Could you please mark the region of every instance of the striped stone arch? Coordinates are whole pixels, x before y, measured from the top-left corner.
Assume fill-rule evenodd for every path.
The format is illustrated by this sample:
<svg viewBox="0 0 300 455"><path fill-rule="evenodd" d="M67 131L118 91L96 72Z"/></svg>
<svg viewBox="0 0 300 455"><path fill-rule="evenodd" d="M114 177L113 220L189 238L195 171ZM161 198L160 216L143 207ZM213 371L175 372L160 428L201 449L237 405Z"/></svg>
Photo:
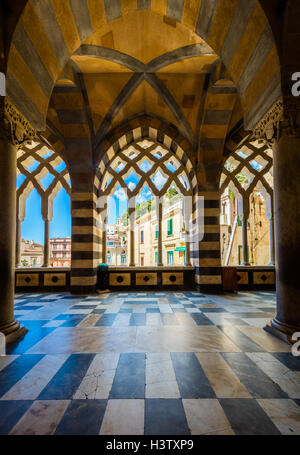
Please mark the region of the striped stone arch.
<svg viewBox="0 0 300 455"><path fill-rule="evenodd" d="M264 115L281 96L280 64L274 38L267 18L258 0L203 0L199 1L179 0L29 0L16 27L10 48L7 70L7 95L11 101L38 130L45 129L45 122L50 98L54 85L66 66L70 58L89 37L103 26L121 18L136 10L150 10L163 16L171 24L175 27L177 21L201 37L220 57L226 67L233 82L237 87L243 109L245 129L253 129Z"/></svg>
<svg viewBox="0 0 300 455"><path fill-rule="evenodd" d="M195 159L194 150L190 142L181 134L176 126L157 117L146 114L142 114L131 119L111 130L97 148L95 155L95 163L98 168L108 150L113 149L116 154L123 147L139 139L147 138L152 139L168 148L176 154L178 153L178 158L184 162L191 161L191 167L195 166Z"/></svg>

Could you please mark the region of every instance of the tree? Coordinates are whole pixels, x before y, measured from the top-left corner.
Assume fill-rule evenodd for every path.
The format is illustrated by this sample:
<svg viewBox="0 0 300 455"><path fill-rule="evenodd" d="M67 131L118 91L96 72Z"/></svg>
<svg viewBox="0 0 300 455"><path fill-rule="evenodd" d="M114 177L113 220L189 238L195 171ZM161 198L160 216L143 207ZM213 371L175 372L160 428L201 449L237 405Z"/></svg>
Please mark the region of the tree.
<svg viewBox="0 0 300 455"><path fill-rule="evenodd" d="M21 262L23 267L28 267L29 266L29 262L25 259L24 258Z"/></svg>

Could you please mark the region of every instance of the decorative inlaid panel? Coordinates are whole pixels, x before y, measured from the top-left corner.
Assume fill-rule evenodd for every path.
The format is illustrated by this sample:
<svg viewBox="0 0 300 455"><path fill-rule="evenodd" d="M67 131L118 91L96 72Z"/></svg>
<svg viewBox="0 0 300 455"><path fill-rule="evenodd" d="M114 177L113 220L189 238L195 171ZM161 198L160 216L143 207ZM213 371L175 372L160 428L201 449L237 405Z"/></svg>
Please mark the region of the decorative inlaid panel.
<svg viewBox="0 0 300 455"><path fill-rule="evenodd" d="M66 274L62 273L56 273L58 274L52 273L48 273L44 274L44 286L65 286L66 284Z"/></svg>
<svg viewBox="0 0 300 455"><path fill-rule="evenodd" d="M237 271L237 284L248 284L249 282L248 276L248 272L246 271Z"/></svg>
<svg viewBox="0 0 300 455"><path fill-rule="evenodd" d="M16 286L19 287L27 287L25 286L32 287L39 286L39 274L37 273L28 274L24 273L18 273L16 277Z"/></svg>
<svg viewBox="0 0 300 455"><path fill-rule="evenodd" d="M136 285L157 285L157 273L136 273Z"/></svg>
<svg viewBox="0 0 300 455"><path fill-rule="evenodd" d="M110 273L109 278L109 285L112 286L130 286L131 284L131 277L130 273Z"/></svg>
<svg viewBox="0 0 300 455"><path fill-rule="evenodd" d="M183 285L184 283L184 276L183 272L167 272L169 273L163 272L162 275L162 284L165 285Z"/></svg>
<svg viewBox="0 0 300 455"><path fill-rule="evenodd" d="M253 275L253 283L256 284L274 284L275 282L275 273L272 271L262 271L260 272L254 272Z"/></svg>

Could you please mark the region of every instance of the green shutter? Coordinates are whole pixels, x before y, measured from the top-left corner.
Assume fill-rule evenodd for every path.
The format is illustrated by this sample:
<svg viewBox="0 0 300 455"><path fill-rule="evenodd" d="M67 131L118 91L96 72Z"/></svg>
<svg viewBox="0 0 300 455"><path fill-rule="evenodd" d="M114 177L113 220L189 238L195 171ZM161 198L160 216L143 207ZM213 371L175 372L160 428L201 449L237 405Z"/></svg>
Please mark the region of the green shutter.
<svg viewBox="0 0 300 455"><path fill-rule="evenodd" d="M158 227L158 225L156 225L155 230L155 239L158 239L159 232Z"/></svg>
<svg viewBox="0 0 300 455"><path fill-rule="evenodd" d="M173 220L172 218L168 220L168 222L167 226L168 230L167 235L172 235L173 233Z"/></svg>

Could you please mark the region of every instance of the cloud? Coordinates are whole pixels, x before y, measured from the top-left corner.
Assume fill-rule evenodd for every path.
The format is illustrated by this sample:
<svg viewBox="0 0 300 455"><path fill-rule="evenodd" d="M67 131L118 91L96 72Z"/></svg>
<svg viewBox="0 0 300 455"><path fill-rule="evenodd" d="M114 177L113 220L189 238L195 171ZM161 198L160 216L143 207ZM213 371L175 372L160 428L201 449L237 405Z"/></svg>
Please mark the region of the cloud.
<svg viewBox="0 0 300 455"><path fill-rule="evenodd" d="M129 182L128 185L129 190L132 191L135 189L136 185L134 182Z"/></svg>
<svg viewBox="0 0 300 455"><path fill-rule="evenodd" d="M152 180L154 184L158 189L159 190L161 190L166 182L167 179L162 175L160 171L158 171L155 175Z"/></svg>
<svg viewBox="0 0 300 455"><path fill-rule="evenodd" d="M124 190L125 189L120 188L115 191L114 196L115 197L120 200L123 201L125 201L127 199L127 195Z"/></svg>

